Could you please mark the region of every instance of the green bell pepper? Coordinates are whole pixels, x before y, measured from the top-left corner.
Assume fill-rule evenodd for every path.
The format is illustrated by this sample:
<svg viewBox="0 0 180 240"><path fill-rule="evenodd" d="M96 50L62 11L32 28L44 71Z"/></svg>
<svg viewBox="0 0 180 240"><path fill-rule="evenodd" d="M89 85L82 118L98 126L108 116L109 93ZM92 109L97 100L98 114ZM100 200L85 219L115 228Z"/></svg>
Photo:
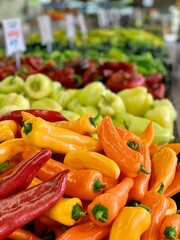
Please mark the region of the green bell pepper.
<svg viewBox="0 0 180 240"><path fill-rule="evenodd" d="M23 79L21 77L17 76L9 76L5 78L0 82L0 93L7 94L12 92L19 93L24 92L25 83Z"/></svg>
<svg viewBox="0 0 180 240"><path fill-rule="evenodd" d="M144 117L145 113L152 108L152 107L154 100L152 94L148 93L147 88L142 86L141 86L130 89L125 89L117 93L117 95L121 97L125 105L126 109L127 112L133 115L141 117Z"/></svg>
<svg viewBox="0 0 180 240"><path fill-rule="evenodd" d="M42 99L32 101L31 106L32 109L46 109L48 110L59 111L59 113L62 109L62 107L54 100L50 98L40 98Z"/></svg>
<svg viewBox="0 0 180 240"><path fill-rule="evenodd" d="M164 99L156 100L154 102L153 107L156 107L158 105L162 106L163 105L168 106L169 110L169 111L172 115L172 118L174 122L177 118L178 114L176 109L174 105L169 99L165 98Z"/></svg>
<svg viewBox="0 0 180 240"><path fill-rule="evenodd" d="M150 122L150 120L149 119L136 116L133 115L125 112L124 114L119 114L113 121L116 126L120 126L125 128L133 132L134 134L139 135L143 132ZM153 142L158 145L161 145L175 141L174 136L169 130L162 127L158 124L155 122L153 122L155 134Z"/></svg>
<svg viewBox="0 0 180 240"><path fill-rule="evenodd" d="M2 101L2 105L3 107L8 106L12 106L10 105L16 106L16 109L29 109L30 107L30 102L27 98L20 94L14 93L10 93L6 95Z"/></svg>
<svg viewBox="0 0 180 240"><path fill-rule="evenodd" d="M146 112L145 116L144 117L157 123L164 128L170 131L170 133L173 133L174 130L173 125L174 127L174 122L172 116L172 114L169 109L169 106L165 105L157 105L152 109Z"/></svg>
<svg viewBox="0 0 180 240"><path fill-rule="evenodd" d="M104 116L108 115L112 117L116 117L114 116L118 114L126 111L126 108L124 103L120 96L119 96L111 91L111 90L106 89L101 96L100 100L99 100L97 105L100 110L103 117L106 117Z"/></svg>

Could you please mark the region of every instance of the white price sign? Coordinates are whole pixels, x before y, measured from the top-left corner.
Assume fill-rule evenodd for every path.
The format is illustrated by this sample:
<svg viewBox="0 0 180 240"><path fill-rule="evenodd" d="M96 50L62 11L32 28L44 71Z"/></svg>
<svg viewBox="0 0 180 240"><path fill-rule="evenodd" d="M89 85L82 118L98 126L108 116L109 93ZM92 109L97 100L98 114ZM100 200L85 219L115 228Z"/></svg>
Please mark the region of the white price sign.
<svg viewBox="0 0 180 240"><path fill-rule="evenodd" d="M77 17L77 22L80 28L81 33L85 35L87 34L87 29L84 17L82 14L78 14Z"/></svg>
<svg viewBox="0 0 180 240"><path fill-rule="evenodd" d="M68 40L72 41L76 33L75 26L75 19L73 14L67 14L66 17L65 21L66 27L65 25L66 29L66 35Z"/></svg>
<svg viewBox="0 0 180 240"><path fill-rule="evenodd" d="M97 13L99 27L103 28L108 26L109 22L106 12L104 9L100 9Z"/></svg>
<svg viewBox="0 0 180 240"><path fill-rule="evenodd" d="M51 20L50 16L46 15L42 15L44 16L39 16L37 19L39 27L41 37L41 41L42 45L47 45L49 43L53 43L54 41L53 33L52 29Z"/></svg>
<svg viewBox="0 0 180 240"><path fill-rule="evenodd" d="M16 53L25 51L26 49L24 38L22 31L22 24L21 19L17 18L18 19L7 19L2 21L2 22L4 33L6 48L6 55L9 56L10 56Z"/></svg>

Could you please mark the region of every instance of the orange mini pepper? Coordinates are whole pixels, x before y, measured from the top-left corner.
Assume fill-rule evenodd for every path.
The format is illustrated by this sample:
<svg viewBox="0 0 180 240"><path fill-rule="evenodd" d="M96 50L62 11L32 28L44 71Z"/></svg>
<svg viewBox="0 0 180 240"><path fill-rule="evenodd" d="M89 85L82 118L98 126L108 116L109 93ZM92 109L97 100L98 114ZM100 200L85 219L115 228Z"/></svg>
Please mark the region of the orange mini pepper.
<svg viewBox="0 0 180 240"><path fill-rule="evenodd" d="M71 170L70 171L67 176L67 179L65 193L67 196L80 198L82 200L92 200L98 195L102 193L103 189L106 185L103 180L103 176L101 172L95 170L89 169L83 169L79 170L71 168L60 162L56 161L52 159L49 159L41 168L37 174L37 175L41 180L46 181L50 179L55 175L63 170L67 169Z"/></svg>
<svg viewBox="0 0 180 240"><path fill-rule="evenodd" d="M136 177L139 172L143 171L149 174L149 173L144 167L144 159L142 154L141 153L130 148L126 143L120 136L117 131L116 128L113 123L111 118L109 116L105 116L107 117L104 117L99 127L98 131L98 135L104 151L107 156L112 159L117 163L123 173L124 172L127 176L132 177Z"/></svg>
<svg viewBox="0 0 180 240"><path fill-rule="evenodd" d="M109 189L105 192L97 196L88 206L87 210L90 220L99 226L106 226L110 224L116 217L117 216L120 209L125 206L126 202L127 202L128 196L130 190L133 186L133 179L129 177L125 177L120 183L113 187Z"/></svg>
<svg viewBox="0 0 180 240"><path fill-rule="evenodd" d="M63 233L58 237L57 236L56 240L84 240L86 239L101 240L109 234L111 227L111 225L105 227L101 227L95 224L90 221L84 223L76 225L70 228Z"/></svg>
<svg viewBox="0 0 180 240"><path fill-rule="evenodd" d="M155 135L153 123L151 120L145 129L139 136L141 140L141 143L145 144L149 146L153 143L154 137L154 133Z"/></svg>
<svg viewBox="0 0 180 240"><path fill-rule="evenodd" d="M0 142L2 142L6 140L15 138L17 131L18 127L16 122L13 120L2 120L4 121L0 121Z"/></svg>

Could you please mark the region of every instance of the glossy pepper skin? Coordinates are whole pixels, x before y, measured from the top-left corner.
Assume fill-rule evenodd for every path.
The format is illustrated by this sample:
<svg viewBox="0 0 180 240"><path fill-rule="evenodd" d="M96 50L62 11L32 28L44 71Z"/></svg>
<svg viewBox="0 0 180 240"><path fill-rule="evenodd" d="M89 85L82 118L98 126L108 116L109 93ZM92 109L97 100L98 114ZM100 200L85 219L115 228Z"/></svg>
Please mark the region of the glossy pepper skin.
<svg viewBox="0 0 180 240"><path fill-rule="evenodd" d="M18 164L12 169L11 170L10 174L6 175L3 177L0 176L0 184L1 188L0 195L0 199L9 196L9 195L23 190L26 189L33 179L38 171L47 160L51 157L52 153L49 149L45 149L38 152L38 153L31 157L27 159L22 161Z"/></svg>
<svg viewBox="0 0 180 240"><path fill-rule="evenodd" d="M174 178L178 161L178 159L175 152L171 149L167 147L164 147L155 153L152 157L152 171L151 175L150 182L149 190L154 191L158 191L158 190L163 182L163 186L164 184L163 192L169 187L172 182Z"/></svg>
<svg viewBox="0 0 180 240"><path fill-rule="evenodd" d="M134 179L134 184L132 188L129 193L129 199L131 199L139 201L143 198L145 194L148 190L148 188L151 174L146 174L142 172L140 172ZM141 147L140 151L142 154L144 158L144 166L150 173L151 171L151 159L149 151L149 147L146 145L142 144Z"/></svg>
<svg viewBox="0 0 180 240"><path fill-rule="evenodd" d="M66 185L65 194L70 197L77 197L81 199L82 200L92 200L98 195L102 193L104 188L106 187L106 183L104 183L104 181L102 173L98 171L89 169L83 169L79 170L71 168L60 162L56 161L52 159L49 159L41 168L37 174L37 175L41 180L45 181L50 179L61 171L68 169L70 171L67 177L67 181Z"/></svg>
<svg viewBox="0 0 180 240"><path fill-rule="evenodd" d="M120 209L124 207L127 201L129 192L130 190L133 186L133 179L128 177L125 177L120 183L109 189L105 192L96 197L88 206L87 210L89 217L91 221L100 226L106 226L110 224L116 217L117 216Z"/></svg>
<svg viewBox="0 0 180 240"><path fill-rule="evenodd" d="M166 212L169 207L170 204L168 199L164 196L158 192L152 191L147 191L145 195L141 201L141 204L148 206L151 210L150 209L151 217L151 223L148 229L142 234L141 239L142 240L159 240L159 230L161 223L165 216Z"/></svg>
<svg viewBox="0 0 180 240"><path fill-rule="evenodd" d="M44 183L38 185L29 189L19 192L18 193L8 197L0 200L0 239L4 239L10 235L14 231L20 227L31 221L37 217L42 214L55 204L58 200L64 193L66 185L66 177L69 170L65 170L60 173L56 176L50 180Z"/></svg>
<svg viewBox="0 0 180 240"><path fill-rule="evenodd" d="M76 225L66 231L58 237L57 236L56 240L89 240L91 239L96 240L100 240L108 235L110 231L111 226L103 227L98 226L90 221L88 221L88 222Z"/></svg>
<svg viewBox="0 0 180 240"><path fill-rule="evenodd" d="M6 140L15 138L18 128L18 127L17 123L13 120L2 120L4 121L0 121L0 142L2 142Z"/></svg>
<svg viewBox="0 0 180 240"><path fill-rule="evenodd" d="M98 130L98 135L104 151L106 155L117 163L123 173L130 177L134 177L137 176L138 172L142 171L143 170L144 160L142 154L139 152L134 150L127 146L127 145L119 135L113 123L111 118L109 116L105 116L107 117L104 117Z"/></svg>
<svg viewBox="0 0 180 240"><path fill-rule="evenodd" d="M177 166L175 175L173 180L169 186L164 192L163 195L167 197L171 197L179 192L180 192L180 185L179 181L180 177L180 161Z"/></svg>
<svg viewBox="0 0 180 240"><path fill-rule="evenodd" d="M70 130L55 126L47 121L44 120L31 114L26 112L22 112L23 119L24 121L23 126L21 131L23 140L28 143L36 146L42 148L48 148L55 152L64 154L71 150L100 151L102 148L99 140L89 136L82 135Z"/></svg>
<svg viewBox="0 0 180 240"><path fill-rule="evenodd" d="M122 239L131 240L140 240L141 238L142 233L146 231L150 225L151 221L151 215L145 208L141 207L130 207L126 206L121 209L118 215L114 221L111 228L109 240L118 240Z"/></svg>
<svg viewBox="0 0 180 240"><path fill-rule="evenodd" d="M51 208L46 212L46 215L52 219L64 225L68 226L72 226L76 223L77 223L81 216L86 216L86 213L82 211L82 203L80 199L78 198L71 198L61 197L63 198L59 199L57 203Z"/></svg>
<svg viewBox="0 0 180 240"><path fill-rule="evenodd" d="M67 120L61 113L54 111L49 110L33 109L28 109L24 110L16 110L5 113L2 115L0 115L0 121L5 120L13 120L18 123L18 124L22 126L23 120L21 112L23 111L32 114L37 117L40 117L47 121L53 122L60 121L67 121Z"/></svg>
<svg viewBox="0 0 180 240"><path fill-rule="evenodd" d="M166 216L165 217L162 222L160 228L160 236L165 238L166 239L173 239L177 237L179 237L180 233L180 214L176 213L174 214L173 214Z"/></svg>
<svg viewBox="0 0 180 240"><path fill-rule="evenodd" d="M37 148L24 142L22 138L14 138L5 141L0 144L0 164L8 160L9 161L15 156L19 153L21 153L27 150L38 149L40 148Z"/></svg>
<svg viewBox="0 0 180 240"><path fill-rule="evenodd" d="M69 151L65 156L64 160L64 164L72 168L79 169L93 169L99 171L104 175L117 179L119 179L118 178L120 174L120 169L118 165L111 159L100 153L90 151L86 151L74 150L73 151Z"/></svg>

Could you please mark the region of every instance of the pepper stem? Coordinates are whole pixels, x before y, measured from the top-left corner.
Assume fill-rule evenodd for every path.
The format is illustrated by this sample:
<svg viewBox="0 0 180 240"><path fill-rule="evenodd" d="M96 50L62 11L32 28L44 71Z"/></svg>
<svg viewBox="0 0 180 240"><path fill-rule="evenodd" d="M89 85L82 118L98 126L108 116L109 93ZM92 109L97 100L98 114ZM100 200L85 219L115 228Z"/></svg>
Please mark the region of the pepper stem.
<svg viewBox="0 0 180 240"><path fill-rule="evenodd" d="M9 161L7 159L6 161L0 164L0 171L7 167L9 165Z"/></svg>
<svg viewBox="0 0 180 240"><path fill-rule="evenodd" d="M166 226L165 231L164 229L164 234L167 239L173 239L177 236L177 232L175 227L171 226Z"/></svg>
<svg viewBox="0 0 180 240"><path fill-rule="evenodd" d="M93 215L95 218L97 220L101 222L105 222L108 218L108 209L104 206L100 204L96 204L92 210Z"/></svg>
<svg viewBox="0 0 180 240"><path fill-rule="evenodd" d="M77 203L77 205L76 203L73 207L72 214L72 218L77 221L80 217L83 217L87 215L87 212L83 212L82 210L82 206Z"/></svg>
<svg viewBox="0 0 180 240"><path fill-rule="evenodd" d="M151 208L146 205L142 204L139 204L138 206L143 208L147 210L149 213L151 210Z"/></svg>
<svg viewBox="0 0 180 240"><path fill-rule="evenodd" d="M99 192L101 189L106 187L106 183L103 183L98 179L97 178L93 184L93 191L95 192Z"/></svg>
<svg viewBox="0 0 180 240"><path fill-rule="evenodd" d="M25 121L23 121L23 125L24 129L23 131L26 135L32 131L32 123L28 123Z"/></svg>
<svg viewBox="0 0 180 240"><path fill-rule="evenodd" d="M157 192L161 194L163 193L164 189L164 185L165 184L161 183L160 187Z"/></svg>
<svg viewBox="0 0 180 240"><path fill-rule="evenodd" d="M89 119L90 122L92 126L96 127L96 122L100 116L101 114L101 110L99 110L97 115L94 117L90 116Z"/></svg>
<svg viewBox="0 0 180 240"><path fill-rule="evenodd" d="M138 173L142 172L146 174L148 174L152 173L141 165L137 173Z"/></svg>

